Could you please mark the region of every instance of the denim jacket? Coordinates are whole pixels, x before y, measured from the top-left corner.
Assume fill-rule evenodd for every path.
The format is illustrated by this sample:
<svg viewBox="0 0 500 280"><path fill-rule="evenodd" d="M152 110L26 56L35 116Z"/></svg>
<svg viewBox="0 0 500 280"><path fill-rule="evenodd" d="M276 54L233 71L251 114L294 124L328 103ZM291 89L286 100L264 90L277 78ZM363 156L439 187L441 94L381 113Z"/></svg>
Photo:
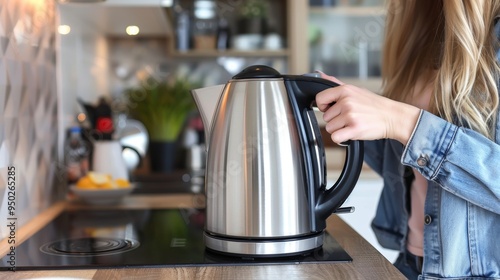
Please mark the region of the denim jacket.
<svg viewBox="0 0 500 280"><path fill-rule="evenodd" d="M428 112L422 110L414 131L406 147L394 140L365 141L365 162L384 178L384 186L372 227L381 245L388 248L403 251L405 247L408 223L408 186L413 174L408 166L417 169L428 181L428 188L425 205L424 232L424 261L421 279L500 279L500 112L498 116L495 141L491 141L482 135L471 130L454 125Z"/></svg>
<svg viewBox="0 0 500 280"><path fill-rule="evenodd" d="M416 169L429 181L424 211L424 260L421 279L500 279L500 108L497 113L497 118L494 141L488 139L482 135L469 129L456 126L434 115L422 110L414 131L406 147L397 141L388 139L365 142L365 162L383 177L384 185L372 227L379 242L383 247L401 251L405 250L409 215L409 186L413 177L412 167ZM500 16L495 19L495 35L500 39ZM500 62L500 50L497 42L496 51Z"/></svg>

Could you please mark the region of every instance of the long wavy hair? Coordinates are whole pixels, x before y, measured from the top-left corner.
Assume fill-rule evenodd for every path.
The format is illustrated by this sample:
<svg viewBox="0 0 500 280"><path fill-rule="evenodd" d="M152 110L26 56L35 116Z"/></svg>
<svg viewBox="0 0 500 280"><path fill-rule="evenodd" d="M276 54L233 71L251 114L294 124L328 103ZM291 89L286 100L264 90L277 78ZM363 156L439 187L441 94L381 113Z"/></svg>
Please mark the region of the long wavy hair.
<svg viewBox="0 0 500 280"><path fill-rule="evenodd" d="M470 128L490 138L494 137L495 118L499 103L497 84L500 71L495 52L499 44L493 27L500 10L500 0L388 0L382 72L384 95L394 100L405 101L420 93L414 91L414 86L419 78L429 82L434 82L434 88L429 107L429 111L457 125Z"/></svg>

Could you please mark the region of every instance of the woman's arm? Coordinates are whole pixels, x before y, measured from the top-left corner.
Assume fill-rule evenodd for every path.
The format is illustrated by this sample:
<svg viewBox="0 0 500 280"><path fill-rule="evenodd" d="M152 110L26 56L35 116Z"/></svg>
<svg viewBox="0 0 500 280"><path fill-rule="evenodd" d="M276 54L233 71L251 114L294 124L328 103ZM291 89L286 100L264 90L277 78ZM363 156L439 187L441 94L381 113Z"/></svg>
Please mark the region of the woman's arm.
<svg viewBox="0 0 500 280"><path fill-rule="evenodd" d="M445 189L471 202L496 213L500 213L500 146L480 134L468 129L460 128L438 117L416 107L389 99L354 86L342 84L339 80L335 80L340 86L323 91L317 95L316 102L319 109L324 113L323 117L327 124L325 128L331 135L332 141L339 143L349 140L372 140L388 138L397 140L406 146L401 160L403 164L413 167L420 171L427 179L435 181ZM324 78L331 79L333 78L322 74Z"/></svg>
<svg viewBox="0 0 500 280"><path fill-rule="evenodd" d="M325 128L331 135L331 139L336 143L341 143L350 140L362 140L395 139L405 145L410 137L420 114L420 109L414 106L386 98L362 88L351 85L345 84L334 78L321 73L323 78L337 82L340 86L328 89L317 94L316 99L316 103L320 111L324 112L323 118L327 123Z"/></svg>

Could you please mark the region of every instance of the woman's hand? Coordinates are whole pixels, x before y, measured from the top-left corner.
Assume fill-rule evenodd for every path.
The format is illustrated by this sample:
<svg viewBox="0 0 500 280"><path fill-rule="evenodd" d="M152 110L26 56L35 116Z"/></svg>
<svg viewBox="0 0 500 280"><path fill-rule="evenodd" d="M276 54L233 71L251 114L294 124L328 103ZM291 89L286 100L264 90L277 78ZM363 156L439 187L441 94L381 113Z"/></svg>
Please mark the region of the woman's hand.
<svg viewBox="0 0 500 280"><path fill-rule="evenodd" d="M331 134L332 140L336 143L341 143L350 140L373 140L386 138L398 140L404 145L406 145L412 133L419 116L420 109L414 106L392 100L355 86L346 84L335 78L321 73L322 78L330 80L339 84L340 86L325 90L317 94L316 99L316 103L320 111L324 112L323 119L327 122L326 131Z"/></svg>

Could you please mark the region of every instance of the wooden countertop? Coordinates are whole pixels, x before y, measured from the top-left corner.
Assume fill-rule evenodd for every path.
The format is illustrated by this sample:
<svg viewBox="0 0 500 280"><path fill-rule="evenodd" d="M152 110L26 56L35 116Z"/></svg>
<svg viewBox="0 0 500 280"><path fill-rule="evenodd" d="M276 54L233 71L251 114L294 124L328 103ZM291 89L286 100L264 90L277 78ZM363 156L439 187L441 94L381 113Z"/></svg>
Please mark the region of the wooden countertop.
<svg viewBox="0 0 500 280"><path fill-rule="evenodd" d="M347 252L354 260L348 263L320 264L263 265L239 266L226 266L159 268L127 268L105 269L22 271L0 273L0 279L22 279L51 277L67 277L85 279L134 279L138 278L151 279L284 279L406 279L400 272L363 238L336 215L331 215L327 221L327 230ZM117 208L178 208L199 207L204 205L204 199L203 195L176 194L172 195L134 195L127 197ZM56 204L36 217L26 225L20 228L17 234L18 240L22 242L66 208L89 207L84 205L76 203L61 202ZM0 255L4 256L7 251L7 243L4 239L0 244Z"/></svg>

